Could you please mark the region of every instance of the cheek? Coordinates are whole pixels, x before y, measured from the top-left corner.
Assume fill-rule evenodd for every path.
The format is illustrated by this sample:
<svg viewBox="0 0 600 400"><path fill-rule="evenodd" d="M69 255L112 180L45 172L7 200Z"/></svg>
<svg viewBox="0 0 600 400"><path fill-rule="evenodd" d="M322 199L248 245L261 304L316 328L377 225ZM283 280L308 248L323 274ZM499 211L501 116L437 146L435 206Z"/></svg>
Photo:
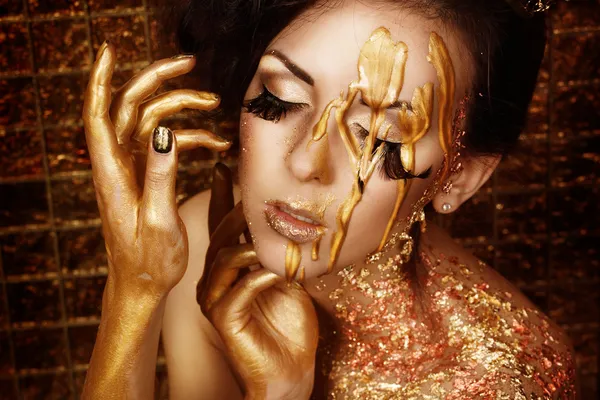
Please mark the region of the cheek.
<svg viewBox="0 0 600 400"><path fill-rule="evenodd" d="M259 119L249 114L243 114L240 120L240 138L239 173L241 186L251 186L255 192L255 184L260 188L267 177L273 178L283 162L285 153L285 137L277 126L273 124Z"/></svg>
<svg viewBox="0 0 600 400"><path fill-rule="evenodd" d="M393 212L397 196L397 181L387 180L379 176L379 172L377 172L371 178L367 186L362 199L354 211L350 224L347 238L340 257L340 264L343 265L363 260L366 255L376 250L383 236L388 223Z"/></svg>

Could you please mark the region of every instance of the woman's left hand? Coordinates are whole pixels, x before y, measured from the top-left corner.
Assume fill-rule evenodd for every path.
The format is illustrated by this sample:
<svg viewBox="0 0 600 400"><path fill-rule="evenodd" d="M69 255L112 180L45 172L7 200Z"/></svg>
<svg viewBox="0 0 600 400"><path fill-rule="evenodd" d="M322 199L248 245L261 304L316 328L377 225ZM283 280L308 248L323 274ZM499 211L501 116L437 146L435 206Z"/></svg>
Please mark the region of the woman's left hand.
<svg viewBox="0 0 600 400"><path fill-rule="evenodd" d="M251 243L222 247L235 243L247 227L240 203L227 214L211 236L211 241L207 254L204 275L198 286L198 300L204 313L219 333L227 350L229 360L244 384L247 399L308 399L313 388L315 359L318 340L318 325L316 313L310 297L299 283L287 284L284 279L261 267L248 273L238 280L241 270L259 264L256 253ZM219 185L224 185L216 173L213 182L213 195L225 192ZM224 215L224 210L214 210L220 206L212 201L209 215Z"/></svg>

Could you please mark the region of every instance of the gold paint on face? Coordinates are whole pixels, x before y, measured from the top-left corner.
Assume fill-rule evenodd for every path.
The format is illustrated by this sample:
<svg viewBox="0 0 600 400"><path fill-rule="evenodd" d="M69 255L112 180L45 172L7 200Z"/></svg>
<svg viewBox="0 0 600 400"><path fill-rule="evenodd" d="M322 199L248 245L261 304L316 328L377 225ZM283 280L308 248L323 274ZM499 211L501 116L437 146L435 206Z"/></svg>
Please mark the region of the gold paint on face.
<svg viewBox="0 0 600 400"><path fill-rule="evenodd" d="M350 83L346 98L342 94L327 105L320 119L314 128L312 141L322 140L327 134L326 129L329 118L334 108L337 127L348 154L355 177L349 197L339 207L336 221L337 229L333 235L327 273L332 271L336 263L346 236L352 214L357 204L361 201L364 190L383 154L383 142L378 148L374 149L378 133L382 127L387 109L396 103L403 87L405 69L408 56L408 47L402 42L394 43L388 30L382 27L375 30L361 50L358 63L359 81ZM406 104L402 105L398 113L398 125L400 129L402 143L401 156L404 167L410 172L415 169L415 145L430 129L433 110L433 83L428 83L414 90L410 112ZM440 37L433 31L430 37L430 54L427 58L436 68L441 86L438 91L440 114L440 140L446 159L450 146L446 144L452 136L450 115L454 91L454 71L447 48ZM346 113L356 98L359 91L363 102L371 108L371 113L369 134L362 150L355 136L350 132L346 119ZM379 247L383 248L394 225L399 211L410 187L410 180L399 180L397 187L397 199ZM386 137L391 126L386 126L382 140Z"/></svg>
<svg viewBox="0 0 600 400"><path fill-rule="evenodd" d="M445 160L444 165L444 170L442 176L442 181L446 178L453 159L453 150L452 145L453 141L452 116L452 105L455 94L455 73L452 61L450 57L449 52L442 38L437 33L432 32L430 36L429 51L428 61L433 65L436 70L440 84L437 91L439 110L438 122L439 138L440 145L444 153Z"/></svg>
<svg viewBox="0 0 600 400"><path fill-rule="evenodd" d="M288 204L294 209L300 209L308 211L312 213L322 221L324 220L325 213L327 208L331 205L335 198L333 195L329 194L325 198L321 199L320 198L318 202L314 202L303 198L298 197L293 199L289 199Z"/></svg>
<svg viewBox="0 0 600 400"><path fill-rule="evenodd" d="M299 268L301 260L301 252L298 244L292 241L289 241L286 250L285 268L286 274L286 279L289 284L295 278Z"/></svg>
<svg viewBox="0 0 600 400"><path fill-rule="evenodd" d="M298 281L301 283L303 283L305 279L305 268L303 265L299 270L299 274Z"/></svg>
<svg viewBox="0 0 600 400"><path fill-rule="evenodd" d="M318 261L319 257L318 253L319 253L321 237L319 237L319 238L314 241L313 240L311 259L314 261Z"/></svg>

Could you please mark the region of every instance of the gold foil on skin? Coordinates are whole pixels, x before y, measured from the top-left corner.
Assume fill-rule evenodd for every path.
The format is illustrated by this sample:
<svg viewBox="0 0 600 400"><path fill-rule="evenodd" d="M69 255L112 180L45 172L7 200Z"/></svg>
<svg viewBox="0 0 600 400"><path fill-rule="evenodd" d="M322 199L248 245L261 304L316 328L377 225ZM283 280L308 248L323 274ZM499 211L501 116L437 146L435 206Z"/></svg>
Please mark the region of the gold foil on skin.
<svg viewBox="0 0 600 400"><path fill-rule="evenodd" d="M295 278L300 265L301 259L301 251L298 244L292 241L289 241L286 248L285 269L287 283L291 283Z"/></svg>
<svg viewBox="0 0 600 400"><path fill-rule="evenodd" d="M574 398L574 362L567 349L558 344L563 341L551 330L548 320L535 309L514 305L512 297L502 290L495 291L483 279L484 264L466 265L457 258L437 254L426 244L426 251L419 253L424 269L421 299L415 296L404 273L402 255L384 257L374 269L359 269L351 265L339 271L339 287L329 293L340 327L329 337L323 337L322 349L326 354L320 369L329 380L328 399L358 398L368 400L383 399L449 399L460 400L468 398L519 399L553 398L559 394L566 399Z"/></svg>
<svg viewBox="0 0 600 400"><path fill-rule="evenodd" d="M475 398L524 399L551 398L559 393L564 398L574 398L574 364L569 352L557 345L558 341L548 329L549 323L537 310L517 307L503 291L494 292L487 283L475 280L473 270L480 278L484 268L480 265L465 265L455 258L423 252L419 257L426 267L423 285L424 299L432 304L429 309L423 309L423 303L415 295L402 269L406 254L389 255L400 241L408 242L404 236L395 234L370 261L379 263L375 269L360 269L350 265L339 272L340 283L329 295L341 326L332 333L332 337L324 337L322 351L327 353L321 369L324 376L329 379L328 399L455 399ZM454 92L454 74L451 64L443 65L447 52L439 36L432 34L430 42L430 60L442 78L438 98L440 105L440 142L445 154L445 162L436 175L433 185L413 207L408 226L423 217L423 206L433 195L449 170L453 143L448 123ZM323 136L327 119L324 115L314 131ZM424 323L422 311L429 312L432 323ZM334 106L343 105L339 99L326 109L327 117ZM325 290L324 284L314 286L319 291ZM359 160L349 150L351 160ZM412 248L406 248L406 253L412 253ZM456 267L445 267L448 262Z"/></svg>

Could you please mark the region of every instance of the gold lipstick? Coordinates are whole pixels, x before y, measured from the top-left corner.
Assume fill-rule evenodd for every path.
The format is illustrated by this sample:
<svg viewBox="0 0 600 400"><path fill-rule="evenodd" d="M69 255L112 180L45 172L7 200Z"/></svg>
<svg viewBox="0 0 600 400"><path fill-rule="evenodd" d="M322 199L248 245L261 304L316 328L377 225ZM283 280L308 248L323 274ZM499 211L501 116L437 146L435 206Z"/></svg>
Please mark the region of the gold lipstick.
<svg viewBox="0 0 600 400"><path fill-rule="evenodd" d="M325 234L326 228L321 216L314 213L307 208L299 206L299 203L291 204L280 201L266 201L264 213L267 224L274 230L281 235L296 243L300 244L313 241Z"/></svg>

